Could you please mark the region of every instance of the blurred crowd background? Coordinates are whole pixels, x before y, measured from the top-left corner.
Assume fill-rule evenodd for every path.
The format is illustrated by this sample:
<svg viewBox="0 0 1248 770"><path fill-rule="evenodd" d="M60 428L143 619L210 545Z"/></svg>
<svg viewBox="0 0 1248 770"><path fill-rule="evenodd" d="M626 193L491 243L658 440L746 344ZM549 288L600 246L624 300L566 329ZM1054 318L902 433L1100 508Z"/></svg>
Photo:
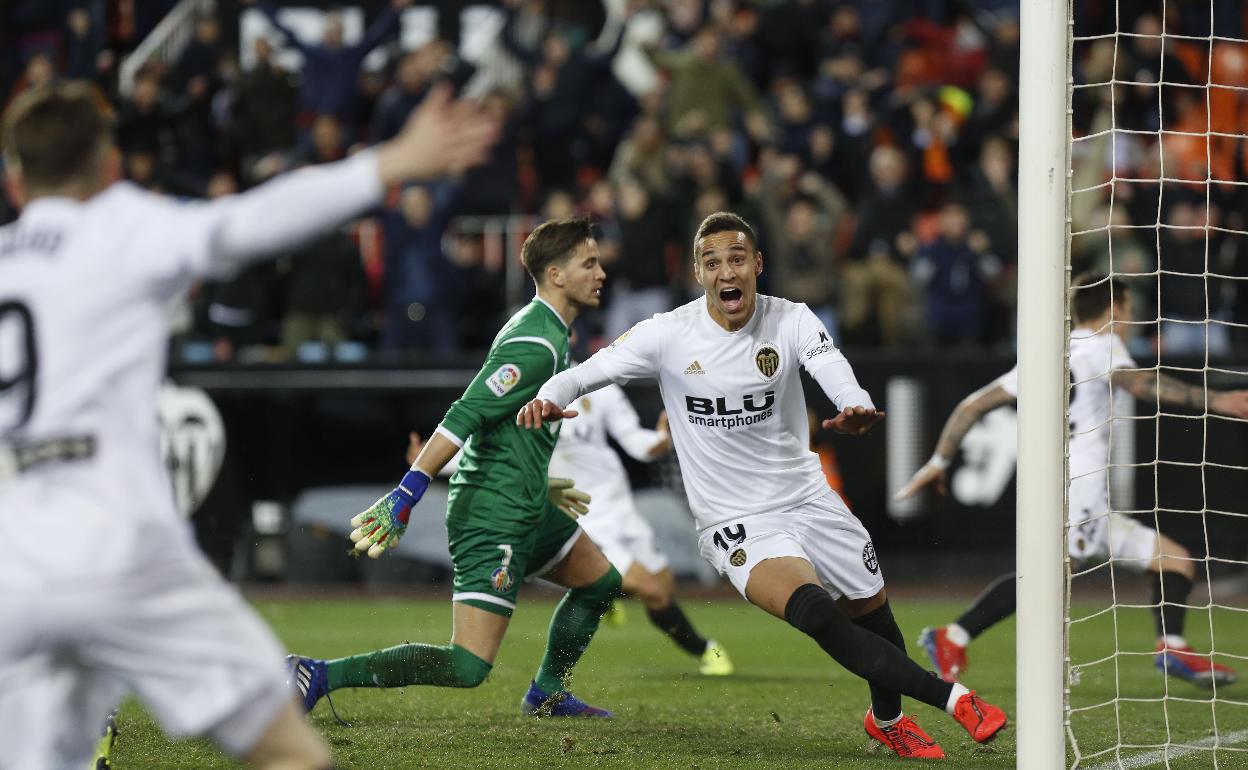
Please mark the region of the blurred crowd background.
<svg viewBox="0 0 1248 770"><path fill-rule="evenodd" d="M596 221L609 279L602 309L578 321L590 350L647 316L683 303L699 292L690 271L691 233L707 212L730 208L757 225L766 262L762 290L809 304L848 348L1011 350L1015 336L1019 23L1013 0L605 0L519 0L490 5L373 0L341 8L232 0L197 4L175 57L151 56L129 74L120 65L180 5L172 0L11 0L0 8L0 96L7 102L24 90L56 78L94 79L116 107L116 135L129 180L174 196L209 199L247 189L282 171L335 160L394 135L434 81L447 78L503 119L504 134L488 163L463 177L392 190L383 207L295 255L223 283L197 286L179 319L178 355L187 362L323 360L481 350L530 287L514 262L525 233L544 218L586 214ZM1248 317L1243 216L1243 141L1248 54L1238 43L1210 43L1207 36L1245 37L1241 3L1141 5L1115 36L1075 45L1075 193L1071 207L1074 265L1155 275L1139 282L1137 315L1175 320L1141 327L1138 352L1228 353ZM1115 31L1116 2L1087 0L1077 17L1076 36L1106 35ZM16 216L8 201L0 203L0 222Z"/></svg>

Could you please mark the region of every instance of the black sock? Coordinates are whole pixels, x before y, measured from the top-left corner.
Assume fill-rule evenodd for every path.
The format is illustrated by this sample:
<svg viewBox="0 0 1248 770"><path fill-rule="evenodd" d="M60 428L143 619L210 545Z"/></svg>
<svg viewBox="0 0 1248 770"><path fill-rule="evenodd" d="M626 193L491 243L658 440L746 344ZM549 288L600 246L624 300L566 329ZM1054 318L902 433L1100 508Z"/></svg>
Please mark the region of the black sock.
<svg viewBox="0 0 1248 770"><path fill-rule="evenodd" d="M673 602L666 607L657 610L647 608L648 617L655 626L666 634L679 646L691 655L700 656L705 652L708 642L695 631L687 617L677 603Z"/></svg>
<svg viewBox="0 0 1248 770"><path fill-rule="evenodd" d="M997 623L1015 613L1016 609L1016 573L1009 573L994 580L972 603L957 620L957 624L963 627L973 639Z"/></svg>
<svg viewBox="0 0 1248 770"><path fill-rule="evenodd" d="M794 591L786 606L785 618L794 627L811 637L835 660L851 672L884 689L897 691L940 709L944 710L952 690L952 685L925 671L896 646L878 635L853 623L826 590L816 584L805 584Z"/></svg>
<svg viewBox="0 0 1248 770"><path fill-rule="evenodd" d="M905 653L905 641L891 611L891 607L886 601L884 605L866 614L853 619L855 624L881 637L891 643L900 650ZM901 692L870 682L873 714L880 720L887 721L893 719L901 714Z"/></svg>
<svg viewBox="0 0 1248 770"><path fill-rule="evenodd" d="M1167 571L1154 574L1152 600L1158 606L1153 608L1155 626L1158 637L1167 636L1182 636L1184 631L1186 607L1180 605L1186 604L1193 585L1192 581L1181 573Z"/></svg>

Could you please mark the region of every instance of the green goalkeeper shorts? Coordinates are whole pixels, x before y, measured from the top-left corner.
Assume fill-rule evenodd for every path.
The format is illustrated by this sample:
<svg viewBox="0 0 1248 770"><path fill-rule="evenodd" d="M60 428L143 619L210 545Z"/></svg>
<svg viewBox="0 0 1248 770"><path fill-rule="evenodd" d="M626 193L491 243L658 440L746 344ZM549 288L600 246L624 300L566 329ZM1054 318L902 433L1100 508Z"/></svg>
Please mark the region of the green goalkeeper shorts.
<svg viewBox="0 0 1248 770"><path fill-rule="evenodd" d="M454 574L452 602L461 602L509 618L514 610L521 583L524 578L543 574L560 562L571 549L581 531L577 523L549 502L539 511L529 513L517 510L515 500L478 487L453 486L449 497L446 524Z"/></svg>

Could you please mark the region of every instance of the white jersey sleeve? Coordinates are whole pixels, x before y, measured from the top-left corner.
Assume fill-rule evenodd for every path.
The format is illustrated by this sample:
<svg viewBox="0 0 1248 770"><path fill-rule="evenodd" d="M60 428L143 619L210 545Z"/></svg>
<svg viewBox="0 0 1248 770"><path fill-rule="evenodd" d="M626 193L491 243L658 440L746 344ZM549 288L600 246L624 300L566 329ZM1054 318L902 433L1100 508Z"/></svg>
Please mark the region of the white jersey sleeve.
<svg viewBox="0 0 1248 770"><path fill-rule="evenodd" d="M805 304L795 306L800 309L794 314L792 337L795 347L795 356L838 409L856 406L875 408L870 396L860 385L848 361L832 340L823 324Z"/></svg>
<svg viewBox="0 0 1248 770"><path fill-rule="evenodd" d="M607 433L634 459L641 462L650 462L654 459L649 453L660 440L659 432L642 427L638 414L622 389L616 385L611 385L599 392L599 398L605 401L603 416Z"/></svg>
<svg viewBox="0 0 1248 770"><path fill-rule="evenodd" d="M209 202L182 202L144 191L126 183L116 185L104 194L118 215L133 221L134 238L130 249L120 254L131 274L175 290L186 282L198 277L227 278L257 258L293 248L379 203L383 191L374 153L365 151L346 160L284 174L245 193Z"/></svg>
<svg viewBox="0 0 1248 770"><path fill-rule="evenodd" d="M615 340L612 344L596 353L583 363L555 375L540 388L535 398L553 402L565 407L584 394L598 390L610 384L620 385L635 379L657 378L663 350L663 333L656 317L641 322Z"/></svg>

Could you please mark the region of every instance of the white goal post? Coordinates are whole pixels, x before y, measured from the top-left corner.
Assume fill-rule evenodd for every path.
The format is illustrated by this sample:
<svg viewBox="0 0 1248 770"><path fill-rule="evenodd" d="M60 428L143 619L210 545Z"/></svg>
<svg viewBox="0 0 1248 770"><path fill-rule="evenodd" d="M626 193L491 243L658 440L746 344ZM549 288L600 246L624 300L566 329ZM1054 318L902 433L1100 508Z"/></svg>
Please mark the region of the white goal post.
<svg viewBox="0 0 1248 770"><path fill-rule="evenodd" d="M1065 360L1068 335L1066 318L1068 222L1067 218L1070 54L1070 10L1067 0L1021 0L1019 111L1020 136L1018 206L1018 341L1019 359L1017 525L1017 709L1017 767L1021 770L1055 770L1065 763L1063 682L1064 676L1064 519L1066 480L1064 421L1053 417L1065 414L1067 385L1064 368L1053 364Z"/></svg>

